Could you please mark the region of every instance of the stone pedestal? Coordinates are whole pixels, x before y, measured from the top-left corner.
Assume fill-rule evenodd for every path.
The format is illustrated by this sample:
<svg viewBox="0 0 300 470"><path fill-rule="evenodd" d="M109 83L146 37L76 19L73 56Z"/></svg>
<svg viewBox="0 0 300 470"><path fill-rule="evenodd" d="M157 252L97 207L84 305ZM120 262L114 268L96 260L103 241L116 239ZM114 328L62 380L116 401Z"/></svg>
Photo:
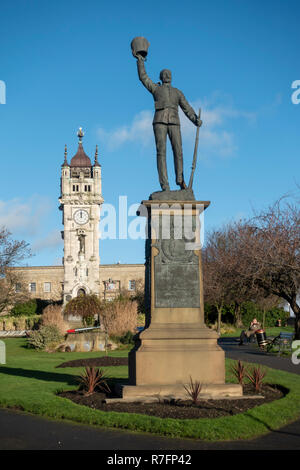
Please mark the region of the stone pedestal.
<svg viewBox="0 0 300 470"><path fill-rule="evenodd" d="M148 238L146 244L146 296L150 300L145 330L140 333L135 348L129 353L129 371L130 385L124 386L122 391L124 399L135 396L174 396L180 398L186 395L183 385L189 383L190 379L203 383L202 393L206 396L242 396L242 387L234 384L225 385L225 361L224 352L217 344L218 335L204 324L204 309L199 216L208 206L210 202L196 201L161 201L149 200L142 203L140 214L148 217Z"/></svg>

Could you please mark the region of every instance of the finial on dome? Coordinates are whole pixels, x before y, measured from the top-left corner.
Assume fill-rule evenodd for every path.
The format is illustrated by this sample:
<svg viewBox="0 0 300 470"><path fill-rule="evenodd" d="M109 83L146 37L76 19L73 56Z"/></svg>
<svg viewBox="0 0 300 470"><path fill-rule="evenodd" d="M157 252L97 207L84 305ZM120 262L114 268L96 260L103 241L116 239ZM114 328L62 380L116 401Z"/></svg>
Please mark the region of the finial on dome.
<svg viewBox="0 0 300 470"><path fill-rule="evenodd" d="M77 133L77 135L79 138L79 143L82 143L82 138L84 137L84 133L81 127L80 127Z"/></svg>
<svg viewBox="0 0 300 470"><path fill-rule="evenodd" d="M98 161L98 145L96 145L95 155L95 159L94 166L100 166L99 162Z"/></svg>

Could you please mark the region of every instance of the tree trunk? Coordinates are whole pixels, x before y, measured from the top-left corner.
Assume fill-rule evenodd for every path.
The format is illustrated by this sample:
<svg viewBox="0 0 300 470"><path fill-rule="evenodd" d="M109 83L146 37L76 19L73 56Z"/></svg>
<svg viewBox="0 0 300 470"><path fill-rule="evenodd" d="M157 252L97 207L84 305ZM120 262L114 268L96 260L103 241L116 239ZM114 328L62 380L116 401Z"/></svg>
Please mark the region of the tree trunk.
<svg viewBox="0 0 300 470"><path fill-rule="evenodd" d="M107 358L108 354L108 334L106 329L105 331L105 355Z"/></svg>
<svg viewBox="0 0 300 470"><path fill-rule="evenodd" d="M217 327L217 332L220 336L221 333L220 331L221 329L221 318L223 306L217 306L216 305L218 314Z"/></svg>
<svg viewBox="0 0 300 470"><path fill-rule="evenodd" d="M237 328L242 328L243 326L241 314L241 305L239 303L235 302L234 310L235 322Z"/></svg>
<svg viewBox="0 0 300 470"><path fill-rule="evenodd" d="M290 300L290 305L295 315L295 339L296 339L300 340L300 307L297 303L296 297L295 299Z"/></svg>

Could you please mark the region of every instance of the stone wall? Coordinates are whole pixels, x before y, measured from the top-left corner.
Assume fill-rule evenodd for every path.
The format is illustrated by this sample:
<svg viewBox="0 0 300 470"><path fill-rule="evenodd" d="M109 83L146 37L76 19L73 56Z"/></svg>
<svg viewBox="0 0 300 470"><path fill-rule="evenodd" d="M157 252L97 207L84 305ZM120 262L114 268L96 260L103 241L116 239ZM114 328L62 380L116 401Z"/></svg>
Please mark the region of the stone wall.
<svg viewBox="0 0 300 470"><path fill-rule="evenodd" d="M109 265L99 265L99 295L101 299L110 299L119 294L121 290L126 290L133 293L137 287L144 285L145 267L143 264L109 264ZM37 266L35 267L16 267L12 268L16 273L20 273L23 283L27 284L30 297L35 298L39 298L45 300L61 300L63 293L64 270L63 266ZM46 291L50 288L50 292ZM33 289L35 286L35 292Z"/></svg>
<svg viewBox="0 0 300 470"><path fill-rule="evenodd" d="M45 300L61 300L62 296L64 275L64 270L63 266L38 266L34 267L15 267L10 269L20 274L21 282L27 284L30 297L33 298L39 298ZM32 285L32 284L35 283L35 292ZM47 291L50 286L50 292Z"/></svg>

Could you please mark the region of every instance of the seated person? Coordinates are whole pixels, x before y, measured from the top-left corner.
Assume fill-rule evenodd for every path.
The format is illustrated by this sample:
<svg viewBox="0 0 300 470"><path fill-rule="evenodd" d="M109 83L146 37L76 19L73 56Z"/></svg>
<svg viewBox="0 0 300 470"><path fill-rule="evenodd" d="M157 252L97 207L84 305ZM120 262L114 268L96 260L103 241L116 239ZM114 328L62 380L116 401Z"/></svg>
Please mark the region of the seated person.
<svg viewBox="0 0 300 470"><path fill-rule="evenodd" d="M261 325L257 320L255 317L250 324L249 329L245 331L244 329L242 332L241 332L239 345L243 345L244 341L247 340L249 343L251 336L255 335L255 332L259 329L261 329Z"/></svg>

